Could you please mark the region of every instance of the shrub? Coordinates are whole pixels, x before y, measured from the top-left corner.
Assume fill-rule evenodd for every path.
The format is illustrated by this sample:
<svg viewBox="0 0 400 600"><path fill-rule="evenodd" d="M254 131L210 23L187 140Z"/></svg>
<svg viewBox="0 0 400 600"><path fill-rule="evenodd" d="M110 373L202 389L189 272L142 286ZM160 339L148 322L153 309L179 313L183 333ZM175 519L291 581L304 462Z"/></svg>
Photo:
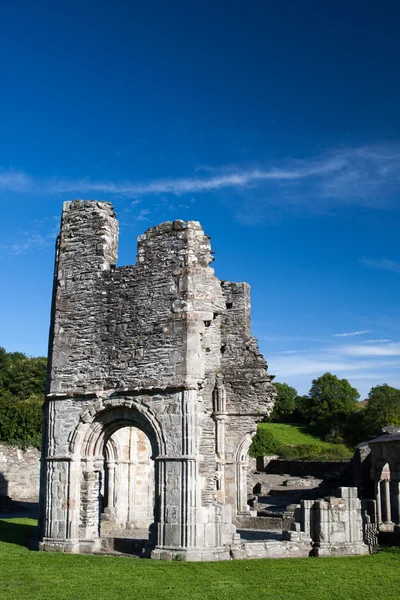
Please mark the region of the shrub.
<svg viewBox="0 0 400 600"><path fill-rule="evenodd" d="M280 444L269 430L259 427L256 434L253 439L249 452L250 456L254 457L271 455L275 455L281 452L282 445Z"/></svg>
<svg viewBox="0 0 400 600"><path fill-rule="evenodd" d="M351 457L351 453L345 445L338 444L331 448L328 448L312 444L304 444L296 446L282 445L279 457L288 460L322 460L320 461L328 460L345 460Z"/></svg>

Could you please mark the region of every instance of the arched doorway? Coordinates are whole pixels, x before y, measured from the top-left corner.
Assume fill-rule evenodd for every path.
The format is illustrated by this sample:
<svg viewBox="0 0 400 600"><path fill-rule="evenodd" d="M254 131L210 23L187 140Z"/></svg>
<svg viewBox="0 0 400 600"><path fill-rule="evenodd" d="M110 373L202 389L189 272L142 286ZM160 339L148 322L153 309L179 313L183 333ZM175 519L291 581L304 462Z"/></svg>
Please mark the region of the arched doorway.
<svg viewBox="0 0 400 600"><path fill-rule="evenodd" d="M154 504L155 494L154 465L150 440L142 430L134 426L124 426L112 433L107 440L104 447L104 473L102 491L101 533L120 532L131 533L133 537L143 537L150 526L154 521Z"/></svg>
<svg viewBox="0 0 400 600"><path fill-rule="evenodd" d="M151 412L143 405L130 402L130 406L119 406L115 404L104 407L78 426L71 445L75 458L77 483L80 491L77 506L78 540L90 542L93 549L105 548L102 538L108 538L108 545L106 549L118 549L109 544L110 538L149 539L149 530L156 532L152 524L159 521L159 496L156 492L158 479L158 469L155 459L159 454L160 441L163 442L158 426ZM150 545L156 544L153 534L150 540Z"/></svg>

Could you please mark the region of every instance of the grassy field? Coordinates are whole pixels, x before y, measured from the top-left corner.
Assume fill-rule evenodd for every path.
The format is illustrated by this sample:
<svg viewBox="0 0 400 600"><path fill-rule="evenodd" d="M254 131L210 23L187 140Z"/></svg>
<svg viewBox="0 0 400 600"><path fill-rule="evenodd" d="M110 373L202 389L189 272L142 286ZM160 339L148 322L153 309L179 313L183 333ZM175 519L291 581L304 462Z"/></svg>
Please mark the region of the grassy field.
<svg viewBox="0 0 400 600"><path fill-rule="evenodd" d="M324 448L334 448L336 444L329 443L311 434L306 425L294 423L260 423L258 427L269 430L280 443L290 445L302 445L304 444L317 445Z"/></svg>
<svg viewBox="0 0 400 600"><path fill-rule="evenodd" d="M256 600L263 599L286 600L322 600L394 600L399 598L400 580L400 550L392 549L373 556L337 558L320 558L238 561L214 563L196 563L162 562L121 557L75 555L33 552L28 550L26 545L34 530L35 521L25 519L0 520L0 600L108 600L112 599L123 600Z"/></svg>

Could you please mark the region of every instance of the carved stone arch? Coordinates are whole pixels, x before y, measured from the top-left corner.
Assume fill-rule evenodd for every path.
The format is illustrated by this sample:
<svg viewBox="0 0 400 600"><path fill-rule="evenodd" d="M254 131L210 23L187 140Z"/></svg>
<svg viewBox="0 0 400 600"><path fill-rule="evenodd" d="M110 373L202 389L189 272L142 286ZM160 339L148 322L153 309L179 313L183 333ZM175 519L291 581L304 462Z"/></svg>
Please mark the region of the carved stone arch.
<svg viewBox="0 0 400 600"><path fill-rule="evenodd" d="M121 427L132 426L139 428L148 436L152 446L153 457L165 453L165 437L155 414L148 405L137 399L123 397L96 401L90 408L83 411L80 416L79 422L71 438L70 445L70 451L77 458L82 457L93 458L102 456L105 444L114 432Z"/></svg>
<svg viewBox="0 0 400 600"><path fill-rule="evenodd" d="M113 461L115 462L119 457L121 453L121 449L120 448L117 440L110 436L110 437L105 444L104 448L105 458L108 461Z"/></svg>
<svg viewBox="0 0 400 600"><path fill-rule="evenodd" d="M247 462L250 448L255 432L248 432L242 439L238 447L235 459L238 462Z"/></svg>

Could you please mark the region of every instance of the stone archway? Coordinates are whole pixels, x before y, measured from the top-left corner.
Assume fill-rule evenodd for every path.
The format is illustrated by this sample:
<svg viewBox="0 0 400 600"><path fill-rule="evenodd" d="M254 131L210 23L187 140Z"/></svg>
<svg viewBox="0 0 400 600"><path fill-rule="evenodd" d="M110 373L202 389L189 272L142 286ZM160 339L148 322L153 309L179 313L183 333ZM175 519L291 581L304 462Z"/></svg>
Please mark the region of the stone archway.
<svg viewBox="0 0 400 600"><path fill-rule="evenodd" d="M143 530L148 530L151 525L157 522L159 513L158 472L156 459L164 442L163 436L153 413L144 403L130 399L122 398L97 402L95 410L86 411L81 414L80 422L73 434L70 449L73 455L71 484L70 489L73 494L76 489L76 498L70 504L75 506L75 511L71 510L73 537L78 537L80 546L90 545L92 549L99 549L102 534L119 533L124 530L124 537L136 538L135 529L140 529L143 538Z"/></svg>

